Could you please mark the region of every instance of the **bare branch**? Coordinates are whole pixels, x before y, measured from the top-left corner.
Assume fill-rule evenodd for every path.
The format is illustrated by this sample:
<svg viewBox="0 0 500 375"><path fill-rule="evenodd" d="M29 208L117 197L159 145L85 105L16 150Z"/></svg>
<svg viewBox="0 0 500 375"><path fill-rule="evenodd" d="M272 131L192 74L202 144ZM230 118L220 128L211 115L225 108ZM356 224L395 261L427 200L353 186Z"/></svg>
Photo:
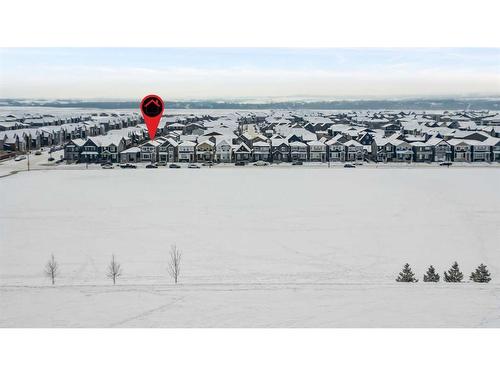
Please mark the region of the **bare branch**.
<svg viewBox="0 0 500 375"><path fill-rule="evenodd" d="M180 273L180 267L182 254L181 253L177 248L175 244L171 246L170 256L167 269L168 269L168 272L173 279L177 285L179 277Z"/></svg>
<svg viewBox="0 0 500 375"><path fill-rule="evenodd" d="M50 259L47 263L44 270L45 275L51 279L52 285L56 284L55 283L55 279L59 274L59 268L58 264L55 259L54 255L52 254Z"/></svg>

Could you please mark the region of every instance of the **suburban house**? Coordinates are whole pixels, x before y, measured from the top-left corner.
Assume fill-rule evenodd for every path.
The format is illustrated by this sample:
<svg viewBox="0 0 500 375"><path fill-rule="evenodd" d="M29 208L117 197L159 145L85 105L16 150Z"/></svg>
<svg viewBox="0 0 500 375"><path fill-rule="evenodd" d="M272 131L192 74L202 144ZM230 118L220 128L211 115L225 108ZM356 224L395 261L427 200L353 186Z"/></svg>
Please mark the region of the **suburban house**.
<svg viewBox="0 0 500 375"><path fill-rule="evenodd" d="M447 142L452 146L452 155L453 161L462 162L472 162L472 146L470 142L466 140L460 139L451 139Z"/></svg>
<svg viewBox="0 0 500 375"><path fill-rule="evenodd" d="M120 161L120 157L119 153L125 149L125 141L123 137L115 136L105 136L100 138L100 157L101 161L104 161L116 163Z"/></svg>
<svg viewBox="0 0 500 375"><path fill-rule="evenodd" d="M346 149L346 161L362 161L364 157L364 149L363 145L355 140L352 139L344 143L344 145Z"/></svg>
<svg viewBox="0 0 500 375"><path fill-rule="evenodd" d="M151 140L144 143L140 146L140 160L144 162L144 161L153 163L157 161L158 161L158 150L161 143L161 141L159 140L155 140L151 141Z"/></svg>
<svg viewBox="0 0 500 375"><path fill-rule="evenodd" d="M484 143L488 144L491 148L491 159L489 160L496 162L500 162L500 139L491 137L484 141Z"/></svg>
<svg viewBox="0 0 500 375"><path fill-rule="evenodd" d="M88 138L84 143L82 146L82 151L80 155L80 160L81 162L92 163L98 162L100 161L100 157L99 152L100 145L99 141L95 140L92 138Z"/></svg>
<svg viewBox="0 0 500 375"><path fill-rule="evenodd" d="M434 150L433 157L433 161L440 162L451 161L452 153L451 145L443 139L435 137L429 139L426 143L430 145Z"/></svg>
<svg viewBox="0 0 500 375"><path fill-rule="evenodd" d="M270 151L271 147L269 143L264 141L259 141L254 143L253 144L253 152L254 160L257 161L261 160L264 161L268 161L270 158Z"/></svg>
<svg viewBox="0 0 500 375"><path fill-rule="evenodd" d="M432 162L433 160L433 147L430 145L424 142L414 142L410 145L412 145L414 153L414 160L417 162Z"/></svg>
<svg viewBox="0 0 500 375"><path fill-rule="evenodd" d="M232 161L232 146L228 140L224 139L223 139L216 144L216 161L218 162L227 163Z"/></svg>
<svg viewBox="0 0 500 375"><path fill-rule="evenodd" d="M290 161L290 147L287 140L286 140L282 138L274 138L272 139L271 140L271 157L272 161Z"/></svg>
<svg viewBox="0 0 500 375"><path fill-rule="evenodd" d="M178 161L181 162L187 162L191 163L195 161L195 153L196 143L191 141L186 140L181 142L178 146Z"/></svg>
<svg viewBox="0 0 500 375"><path fill-rule="evenodd" d="M308 154L307 152L308 148L307 144L304 143L299 141L293 141L289 143L291 161L307 161L308 159Z"/></svg>
<svg viewBox="0 0 500 375"><path fill-rule="evenodd" d="M412 162L414 157L414 153L411 144L405 141L401 140L398 139L393 141L395 144L395 150L396 156L395 161L402 162Z"/></svg>
<svg viewBox="0 0 500 375"><path fill-rule="evenodd" d="M491 148L489 144L483 142L472 140L467 141L470 142L472 146L472 161L475 162L490 162L491 158Z"/></svg>
<svg viewBox="0 0 500 375"><path fill-rule="evenodd" d="M171 138L166 138L165 140L161 141L160 140L160 144L158 148L159 162L172 162L176 161L177 155L178 142Z"/></svg>
<svg viewBox="0 0 500 375"><path fill-rule="evenodd" d="M207 161L213 162L215 158L215 153L216 149L215 147L215 143L209 140L204 140L196 145L196 155L197 161L202 162L209 162Z"/></svg>
<svg viewBox="0 0 500 375"><path fill-rule="evenodd" d="M344 162L345 160L345 145L340 141L345 139L343 137L341 134L339 134L327 141L326 144L328 152L328 160L334 162Z"/></svg>
<svg viewBox="0 0 500 375"><path fill-rule="evenodd" d="M81 139L75 139L71 140L65 145L64 150L64 158L68 163L72 163L80 160L80 154L83 148L84 143L85 145L85 140Z"/></svg>
<svg viewBox="0 0 500 375"><path fill-rule="evenodd" d="M125 150L121 152L120 153L120 161L121 163L125 163L134 162L132 163L139 162L141 159L141 149L138 147L132 147L130 148Z"/></svg>
<svg viewBox="0 0 500 375"><path fill-rule="evenodd" d="M246 144L242 142L241 144L234 146L234 150L233 152L235 157L235 161L250 161L251 159L252 150Z"/></svg>
<svg viewBox="0 0 500 375"><path fill-rule="evenodd" d="M396 147L391 138L385 138L375 137L372 146L372 150L371 154L373 159L378 162L389 162L395 160L395 151Z"/></svg>
<svg viewBox="0 0 500 375"><path fill-rule="evenodd" d="M323 142L316 140L307 143L309 154L309 160L315 162L324 162L327 160L326 151L326 146Z"/></svg>

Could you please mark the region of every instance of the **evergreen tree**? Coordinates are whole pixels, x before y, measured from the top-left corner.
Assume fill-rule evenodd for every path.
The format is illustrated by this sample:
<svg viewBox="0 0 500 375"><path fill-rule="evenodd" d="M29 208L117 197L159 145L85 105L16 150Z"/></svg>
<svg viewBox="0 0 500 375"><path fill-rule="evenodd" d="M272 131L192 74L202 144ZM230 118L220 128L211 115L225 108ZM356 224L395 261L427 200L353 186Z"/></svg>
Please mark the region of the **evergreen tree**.
<svg viewBox="0 0 500 375"><path fill-rule="evenodd" d="M470 280L480 283L487 283L492 280L491 279L490 274L487 268L484 264L481 264L475 271L471 273Z"/></svg>
<svg viewBox="0 0 500 375"><path fill-rule="evenodd" d="M414 278L415 274L412 271L410 265L406 263L403 268L402 272L399 273L399 275L396 280L398 282L418 282L418 280Z"/></svg>
<svg viewBox="0 0 500 375"><path fill-rule="evenodd" d="M440 278L440 276L439 274L435 272L435 268L431 265L430 266L423 278L423 281L426 282L439 282Z"/></svg>
<svg viewBox="0 0 500 375"><path fill-rule="evenodd" d="M444 278L446 282L461 282L463 278L463 275L461 271L460 273L459 267L457 262L454 262L452 266L449 270L448 272L444 271Z"/></svg>

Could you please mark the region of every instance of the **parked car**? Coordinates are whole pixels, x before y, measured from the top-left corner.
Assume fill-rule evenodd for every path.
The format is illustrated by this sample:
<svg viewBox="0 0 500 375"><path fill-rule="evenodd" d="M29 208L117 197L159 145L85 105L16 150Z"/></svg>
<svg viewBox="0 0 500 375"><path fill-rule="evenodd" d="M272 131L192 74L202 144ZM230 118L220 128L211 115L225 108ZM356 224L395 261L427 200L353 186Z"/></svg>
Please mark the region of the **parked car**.
<svg viewBox="0 0 500 375"><path fill-rule="evenodd" d="M237 161L235 164L235 166L244 166L247 164L243 161Z"/></svg>
<svg viewBox="0 0 500 375"><path fill-rule="evenodd" d="M18 156L13 160L18 161L25 160L26 158L26 156L24 155L20 155Z"/></svg>
<svg viewBox="0 0 500 375"><path fill-rule="evenodd" d="M267 166L269 163L262 160L258 160L260 161L257 161L253 164L256 166Z"/></svg>
<svg viewBox="0 0 500 375"><path fill-rule="evenodd" d="M344 163L344 168L355 168L356 166L354 164L350 163L346 163L345 165Z"/></svg>
<svg viewBox="0 0 500 375"><path fill-rule="evenodd" d="M177 164L171 164L170 163L169 168L173 168L178 169L176 168L181 168L181 166Z"/></svg>
<svg viewBox="0 0 500 375"><path fill-rule="evenodd" d="M438 165L443 166L450 167L452 164L452 162L442 162Z"/></svg>
<svg viewBox="0 0 500 375"><path fill-rule="evenodd" d="M190 164L189 163L188 168L193 169L199 169L200 167L199 165L195 164Z"/></svg>
<svg viewBox="0 0 500 375"><path fill-rule="evenodd" d="M301 161L296 161L292 162L292 165L303 165L303 162Z"/></svg>
<svg viewBox="0 0 500 375"><path fill-rule="evenodd" d="M35 155L40 156L38 155L42 155L42 152L40 150L36 150L38 151L35 151Z"/></svg>
<svg viewBox="0 0 500 375"><path fill-rule="evenodd" d="M103 164L101 165L102 169L112 169L114 168L112 164L104 163L106 164Z"/></svg>
<svg viewBox="0 0 500 375"><path fill-rule="evenodd" d="M159 166L166 166L167 164L167 162L163 161L161 161L156 164Z"/></svg>
<svg viewBox="0 0 500 375"><path fill-rule="evenodd" d="M146 168L150 169L153 168L158 168L158 166L156 164L152 163L147 165L146 164Z"/></svg>
<svg viewBox="0 0 500 375"><path fill-rule="evenodd" d="M121 163L120 168L126 169L130 168L131 169L136 169L136 165L131 164L129 163L125 163L127 164L122 164Z"/></svg>
<svg viewBox="0 0 500 375"><path fill-rule="evenodd" d="M48 158L48 161L51 162L55 160L54 157L52 157L52 156Z"/></svg>
<svg viewBox="0 0 500 375"><path fill-rule="evenodd" d="M209 167L213 166L213 163L211 162L206 162L202 163L202 166L208 166Z"/></svg>

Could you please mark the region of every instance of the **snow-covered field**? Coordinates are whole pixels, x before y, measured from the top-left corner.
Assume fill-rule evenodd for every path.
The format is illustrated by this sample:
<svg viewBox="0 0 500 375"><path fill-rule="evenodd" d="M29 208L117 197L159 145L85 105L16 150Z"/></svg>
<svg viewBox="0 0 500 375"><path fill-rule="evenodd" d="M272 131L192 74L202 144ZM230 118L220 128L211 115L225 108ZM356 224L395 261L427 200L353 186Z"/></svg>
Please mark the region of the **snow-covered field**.
<svg viewBox="0 0 500 375"><path fill-rule="evenodd" d="M0 179L0 326L63 327L151 326L160 327L417 327L452 327L500 326L500 168L355 168L306 168L238 168L103 170L52 170L23 172ZM466 277L481 262L487 264L494 280L489 284L401 284L393 281L405 262L409 262L419 279L430 263L441 273L457 260ZM180 285L172 285L166 270L170 245L175 243L183 255ZM52 252L60 264L61 272L55 288L41 272ZM106 277L106 265L114 253L125 272L114 287Z"/></svg>

